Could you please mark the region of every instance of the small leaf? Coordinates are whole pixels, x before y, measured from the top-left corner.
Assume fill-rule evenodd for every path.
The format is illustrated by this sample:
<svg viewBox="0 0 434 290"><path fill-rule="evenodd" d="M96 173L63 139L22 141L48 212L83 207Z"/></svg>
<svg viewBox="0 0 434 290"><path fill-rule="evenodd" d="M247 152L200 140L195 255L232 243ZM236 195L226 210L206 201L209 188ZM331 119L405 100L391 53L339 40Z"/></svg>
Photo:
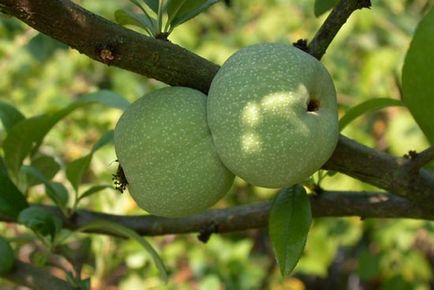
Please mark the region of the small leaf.
<svg viewBox="0 0 434 290"><path fill-rule="evenodd" d="M8 168L14 176L18 173L23 160L32 153L36 152L46 135L58 122L76 109L85 106L96 103L100 103L109 107L118 108L123 110L130 104L125 99L111 91L102 90L97 92L85 95L65 108L58 111L52 112L22 120L13 126L4 141L3 148L5 155L5 160Z"/></svg>
<svg viewBox="0 0 434 290"><path fill-rule="evenodd" d="M17 123L25 119L25 116L17 109L13 106L8 103L3 101L4 100L0 100L0 119L2 122L4 127L7 132Z"/></svg>
<svg viewBox="0 0 434 290"><path fill-rule="evenodd" d="M31 166L37 169L45 176L47 180L51 180L57 173L60 169L60 166L54 158L50 156L41 154L34 158L31 162ZM41 183L42 182L32 177L29 177L27 181L27 185L30 186L36 185Z"/></svg>
<svg viewBox="0 0 434 290"><path fill-rule="evenodd" d="M114 131L113 130L109 130L111 131L106 132L94 145L92 149L92 153L94 153L102 147L112 142L113 142L114 135Z"/></svg>
<svg viewBox="0 0 434 290"><path fill-rule="evenodd" d="M361 103L349 109L343 117L339 120L340 132L350 123L358 117L366 113L381 109L392 106L403 106L404 104L399 100L387 98L374 98L376 99L371 99Z"/></svg>
<svg viewBox="0 0 434 290"><path fill-rule="evenodd" d="M159 8L159 4L160 0L143 0L151 10L155 12L157 14L158 14Z"/></svg>
<svg viewBox="0 0 434 290"><path fill-rule="evenodd" d="M168 21L171 27L171 31L175 27L193 18L208 8L212 5L218 2L218 0L186 0L182 1L178 0L169 0L167 7L168 17Z"/></svg>
<svg viewBox="0 0 434 290"><path fill-rule="evenodd" d="M114 188L110 185L97 185L90 188L81 194L78 200L80 200L84 198L88 197L98 192L108 188Z"/></svg>
<svg viewBox="0 0 434 290"><path fill-rule="evenodd" d="M89 167L92 156L93 155L89 154L85 156L72 161L72 162L68 163L66 167L66 176L69 181L73 187L75 191L78 191L78 188L81 182L83 176L88 167Z"/></svg>
<svg viewBox="0 0 434 290"><path fill-rule="evenodd" d="M75 191L77 191L80 184L83 176L88 169L92 158L94 153L99 149L113 140L113 131L109 131L100 138L94 145L90 153L87 155L71 162L66 166L66 175L68 180L69 180Z"/></svg>
<svg viewBox="0 0 434 290"><path fill-rule="evenodd" d="M131 25L136 26L140 28L145 29L150 36L154 36L155 26L154 22L145 16L141 14L130 12L122 9L120 10L115 11L115 19L118 24L123 25Z"/></svg>
<svg viewBox="0 0 434 290"><path fill-rule="evenodd" d="M3 275L11 271L15 262L15 257L14 252L8 241L1 236L0 237L0 275Z"/></svg>
<svg viewBox="0 0 434 290"><path fill-rule="evenodd" d="M0 218L7 219L16 220L20 212L28 206L28 204L25 198L15 185L10 179L8 175L4 164L3 159L0 158Z"/></svg>
<svg viewBox="0 0 434 290"><path fill-rule="evenodd" d="M155 19L149 15L146 9L136 0L128 0L137 6L143 13L146 18L152 23L153 23L153 27L152 32L153 35L157 34L159 32L157 23Z"/></svg>
<svg viewBox="0 0 434 290"><path fill-rule="evenodd" d="M402 73L402 79L403 101L406 104L414 118L424 133L431 144L434 145L434 91L434 75L433 71L434 65L434 9L431 9L423 18L417 27L406 56Z"/></svg>
<svg viewBox="0 0 434 290"><path fill-rule="evenodd" d="M68 199L68 193L66 188L60 183L55 182L51 182L37 169L31 166L22 166L22 170L25 174L34 178L44 184L46 189L47 194L49 197L59 208L64 209L66 206Z"/></svg>
<svg viewBox="0 0 434 290"><path fill-rule="evenodd" d="M322 15L324 13L331 9L336 5L337 1L338 0L315 0L314 9L314 13L316 17L318 17Z"/></svg>
<svg viewBox="0 0 434 290"><path fill-rule="evenodd" d="M40 252L38 249L34 249L30 254L29 256L30 262L34 265L38 267L42 267L46 265L48 261L49 256L45 253Z"/></svg>
<svg viewBox="0 0 434 290"><path fill-rule="evenodd" d="M108 232L125 237L136 240L151 256L153 260L160 272L161 278L167 283L168 277L167 271L160 257L150 244L144 238L140 236L134 231L128 228L116 223L103 220L97 220L89 223L79 228L77 231L81 232L89 230L99 230L103 229Z"/></svg>
<svg viewBox="0 0 434 290"><path fill-rule="evenodd" d="M34 232L43 236L50 236L53 242L57 233L61 230L62 226L62 221L56 216L50 212L40 207L32 206L25 209L19 214L18 221L19 223L24 225L30 229Z"/></svg>
<svg viewBox="0 0 434 290"><path fill-rule="evenodd" d="M296 265L303 252L312 220L312 216L309 199L303 187L298 184L290 188L280 191L272 203L269 220L269 233L276 258L281 272L283 276L289 275Z"/></svg>
<svg viewBox="0 0 434 290"><path fill-rule="evenodd" d="M168 22L171 23L171 22L177 14L187 0L168 0L166 5L166 9L168 16Z"/></svg>

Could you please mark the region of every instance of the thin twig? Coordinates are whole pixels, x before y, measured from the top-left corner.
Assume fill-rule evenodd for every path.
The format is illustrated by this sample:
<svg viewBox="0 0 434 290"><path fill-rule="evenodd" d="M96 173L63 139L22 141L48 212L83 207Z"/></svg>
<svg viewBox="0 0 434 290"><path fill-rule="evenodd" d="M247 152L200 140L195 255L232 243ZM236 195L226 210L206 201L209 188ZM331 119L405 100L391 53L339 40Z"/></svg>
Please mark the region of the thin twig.
<svg viewBox="0 0 434 290"><path fill-rule="evenodd" d="M340 0L328 16L325 21L316 34L308 46L308 52L316 58L321 59L330 44L340 29L346 22L349 17L355 10L365 8L369 8L371 5L370 0Z"/></svg>

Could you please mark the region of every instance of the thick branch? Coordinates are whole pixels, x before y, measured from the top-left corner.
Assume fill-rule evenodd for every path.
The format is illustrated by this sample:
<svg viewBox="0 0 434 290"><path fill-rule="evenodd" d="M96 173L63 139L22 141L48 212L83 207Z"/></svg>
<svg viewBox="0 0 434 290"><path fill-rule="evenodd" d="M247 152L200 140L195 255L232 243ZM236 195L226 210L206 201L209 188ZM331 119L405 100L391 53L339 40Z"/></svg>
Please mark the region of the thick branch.
<svg viewBox="0 0 434 290"><path fill-rule="evenodd" d="M331 158L324 166L327 169L338 171L360 180L384 189L413 201L423 207L433 209L434 205L433 201L434 195L434 174L428 170L422 169L412 174L408 173L408 163L413 161L405 158L397 158L383 152L378 151L360 144L346 137L341 136L337 147Z"/></svg>
<svg viewBox="0 0 434 290"><path fill-rule="evenodd" d="M350 16L355 10L365 8L369 8L371 5L370 0L340 0L329 15L308 46L308 52L316 58L319 59L324 55L328 47L340 29L345 23Z"/></svg>
<svg viewBox="0 0 434 290"><path fill-rule="evenodd" d="M28 287L32 289L39 290L55 289L58 290L73 290L73 287L65 281L54 276L50 274L47 270L43 268L37 267L31 265L17 260L12 271L1 277L14 283Z"/></svg>
<svg viewBox="0 0 434 290"><path fill-rule="evenodd" d="M104 62L101 56L101 47L113 49L114 57L111 64L158 79L169 84L177 84L197 88L206 92L219 67L171 43L148 38L114 24L89 12L67 0L0 0L0 4L4 10L39 30L77 49L95 59ZM407 198L427 208L434 209L434 174L423 169L416 173L404 176L402 167L405 163L405 159L395 157L364 146L341 135L337 148L325 167L351 176ZM333 35L337 32L351 12L360 7L359 4L367 1L341 0L332 13L340 21L326 20L323 31L335 31ZM325 37L328 33L320 31L311 43L311 53L319 53L317 57L322 55L333 37ZM350 10L346 5L351 2ZM314 45L322 48L314 48Z"/></svg>
<svg viewBox="0 0 434 290"><path fill-rule="evenodd" d="M212 227L214 232L233 232L267 226L270 203L264 202L223 209L212 209L200 214L182 218L165 218L153 216L123 216L99 213L86 210L80 210L70 219L66 219L56 207L46 207L64 220L65 226L71 229L76 229L92 221L100 219L119 223L141 234L150 236L157 235L189 233L202 231ZM348 192L325 192L317 196L311 196L311 203L314 217L332 217L357 216L363 218L408 218L434 220L434 212L420 207L402 198L386 193ZM98 233L110 234L101 229Z"/></svg>
<svg viewBox="0 0 434 290"><path fill-rule="evenodd" d="M37 30L46 34L76 49L80 52L100 62L126 69L164 82L171 85L180 85L195 88L205 92L208 90L210 80L217 71L218 66L178 46L166 41L150 38L115 24L82 8L69 0L0 0L0 6L6 12L16 17Z"/></svg>

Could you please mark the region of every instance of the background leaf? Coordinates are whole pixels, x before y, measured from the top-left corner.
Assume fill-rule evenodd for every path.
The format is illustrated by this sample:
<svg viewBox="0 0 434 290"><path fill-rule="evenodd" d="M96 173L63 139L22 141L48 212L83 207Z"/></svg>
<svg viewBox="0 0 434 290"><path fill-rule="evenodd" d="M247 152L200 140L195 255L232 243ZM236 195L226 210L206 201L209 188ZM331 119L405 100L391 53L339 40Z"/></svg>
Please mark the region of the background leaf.
<svg viewBox="0 0 434 290"><path fill-rule="evenodd" d="M46 190L47 194L52 201L61 209L65 209L68 201L68 193L66 188L60 183L54 182L50 182L37 168L30 166L23 166L22 171L29 176L34 178L45 185Z"/></svg>
<svg viewBox="0 0 434 290"><path fill-rule="evenodd" d="M85 156L75 160L67 164L66 170L66 174L67 178L70 182L74 189L74 190L78 191L78 188L81 182L82 178L89 166L94 153L99 149L113 140L113 131L109 131L100 138L94 145L90 153Z"/></svg>
<svg viewBox="0 0 434 290"><path fill-rule="evenodd" d="M12 270L15 261L15 257L14 252L8 241L1 236L0 237L0 275L5 274Z"/></svg>
<svg viewBox="0 0 434 290"><path fill-rule="evenodd" d="M92 195L98 192L108 188L114 188L110 185L95 185L97 186L93 186L85 191L79 196L78 200L80 200L87 197Z"/></svg>
<svg viewBox="0 0 434 290"><path fill-rule="evenodd" d="M31 166L35 168L39 171L45 176L47 180L51 180L57 173L60 169L60 166L54 158L50 156L42 154L40 154L31 160ZM39 184L41 184L41 181L36 179L33 177L29 176L27 180L27 185L29 186L33 186Z"/></svg>
<svg viewBox="0 0 434 290"><path fill-rule="evenodd" d="M404 104L399 100L387 98L374 98L376 99L371 99L361 103L349 109L345 114L339 121L340 130L342 131L346 126L358 117L366 113L381 109L386 107L393 106L403 106Z"/></svg>
<svg viewBox="0 0 434 290"><path fill-rule="evenodd" d="M303 252L312 220L310 202L304 189L301 185L296 185L290 188L280 191L274 200L271 208L269 220L269 233L276 258L282 275L287 276L295 267Z"/></svg>
<svg viewBox="0 0 434 290"><path fill-rule="evenodd" d="M28 206L28 204L25 198L15 185L10 179L8 175L4 164L3 159L0 158L0 218L4 218L14 220L16 220L20 212Z"/></svg>
<svg viewBox="0 0 434 290"><path fill-rule="evenodd" d="M92 229L95 230L103 229L112 233L118 235L129 238L135 240L150 254L160 273L162 279L167 283L168 277L167 271L159 255L154 249L144 238L140 236L134 231L128 228L113 222L106 221L100 220L96 220L85 225L76 230L81 232Z"/></svg>
<svg viewBox="0 0 434 290"><path fill-rule="evenodd" d="M337 1L338 0L315 0L314 7L314 13L316 17L318 17L322 15L324 13L331 9L336 5Z"/></svg>
<svg viewBox="0 0 434 290"><path fill-rule="evenodd" d="M0 101L0 119L2 122L4 127L7 132L17 123L22 120L26 118L25 117L20 111L10 104L1 100Z"/></svg>
<svg viewBox="0 0 434 290"><path fill-rule="evenodd" d="M40 62L47 61L57 50L62 49L68 49L68 46L56 40L41 33L39 33L34 37L33 37L27 45L26 48L32 56Z"/></svg>
<svg viewBox="0 0 434 290"><path fill-rule="evenodd" d="M18 221L19 223L24 225L30 229L37 234L44 236L50 236L52 241L53 241L57 233L61 231L62 225L62 221L56 216L50 212L40 207L36 206L32 206L25 209L19 214Z"/></svg>
<svg viewBox="0 0 434 290"><path fill-rule="evenodd" d="M36 152L46 135L54 125L76 109L82 107L95 103L99 103L107 106L124 110L130 104L125 99L115 93L110 91L104 90L85 95L65 108L58 111L52 112L22 120L12 127L5 140L3 146L6 164L9 170L16 176L22 163L25 158L32 153Z"/></svg>
<svg viewBox="0 0 434 290"><path fill-rule="evenodd" d="M415 33L406 56L402 73L402 80L403 100L409 109L418 124L425 134L431 144L434 145L434 63L434 9L431 9L420 22Z"/></svg>

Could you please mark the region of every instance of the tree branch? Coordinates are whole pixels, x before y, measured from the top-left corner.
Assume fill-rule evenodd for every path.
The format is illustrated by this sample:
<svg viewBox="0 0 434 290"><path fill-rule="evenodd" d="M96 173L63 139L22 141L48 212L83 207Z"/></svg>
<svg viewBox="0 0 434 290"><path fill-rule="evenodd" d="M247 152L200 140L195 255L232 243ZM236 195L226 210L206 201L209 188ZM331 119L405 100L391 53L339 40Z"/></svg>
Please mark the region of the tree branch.
<svg viewBox="0 0 434 290"><path fill-rule="evenodd" d="M73 287L65 281L52 275L45 269L40 267L36 267L26 263L17 260L12 271L2 276L3 278L19 285L21 285L37 290L45 290L49 289L62 290L73 290Z"/></svg>
<svg viewBox="0 0 434 290"><path fill-rule="evenodd" d="M330 44L340 29L346 22L349 17L355 10L365 8L369 8L371 5L370 0L340 0L328 16L325 21L316 34L308 46L308 52L316 58L321 59Z"/></svg>
<svg viewBox="0 0 434 290"><path fill-rule="evenodd" d="M434 174L428 170L420 169L418 173L408 174L407 164L412 161L405 158L397 158L383 152L362 145L346 137L341 136L337 147L329 161L324 166L324 168L341 172L360 180L384 189L410 200L427 209L434 209L434 203L432 202L434 195Z"/></svg>
<svg viewBox="0 0 434 290"><path fill-rule="evenodd" d="M267 225L269 211L271 206L270 202L263 202L223 209L212 209L203 213L181 218L167 218L152 216L124 216L107 214L84 210L77 211L75 215L69 219L63 216L58 207L44 206L62 219L66 228L76 229L90 222L100 219L119 223L143 235L149 236L200 232L212 226L214 232L224 233L264 227ZM388 193L370 192L338 192L326 191L318 195L310 196L313 215L317 217L342 217L357 216L363 218L406 218L434 220L434 212L423 208L407 200ZM96 232L113 235L102 229Z"/></svg>
<svg viewBox="0 0 434 290"><path fill-rule="evenodd" d="M31 26L75 48L96 60L107 63L106 59L101 58L102 49L108 49L113 52L113 59L110 64L151 77L155 78L172 85L181 85L196 88L206 92L217 70L218 66L176 45L147 37L121 27L89 12L68 0L0 0L3 10L27 23ZM337 147L331 158L324 167L328 169L336 170L404 197L428 209L434 209L434 173L422 169L416 174L402 176L403 172L402 167L405 162L404 158L397 158L362 145L345 137L341 136ZM312 53L317 53L317 57L323 54L329 43L351 13L367 1L341 0L324 24L321 32L317 33L311 44ZM333 14L341 20L335 22L331 20ZM327 31L334 31L330 35Z"/></svg>

